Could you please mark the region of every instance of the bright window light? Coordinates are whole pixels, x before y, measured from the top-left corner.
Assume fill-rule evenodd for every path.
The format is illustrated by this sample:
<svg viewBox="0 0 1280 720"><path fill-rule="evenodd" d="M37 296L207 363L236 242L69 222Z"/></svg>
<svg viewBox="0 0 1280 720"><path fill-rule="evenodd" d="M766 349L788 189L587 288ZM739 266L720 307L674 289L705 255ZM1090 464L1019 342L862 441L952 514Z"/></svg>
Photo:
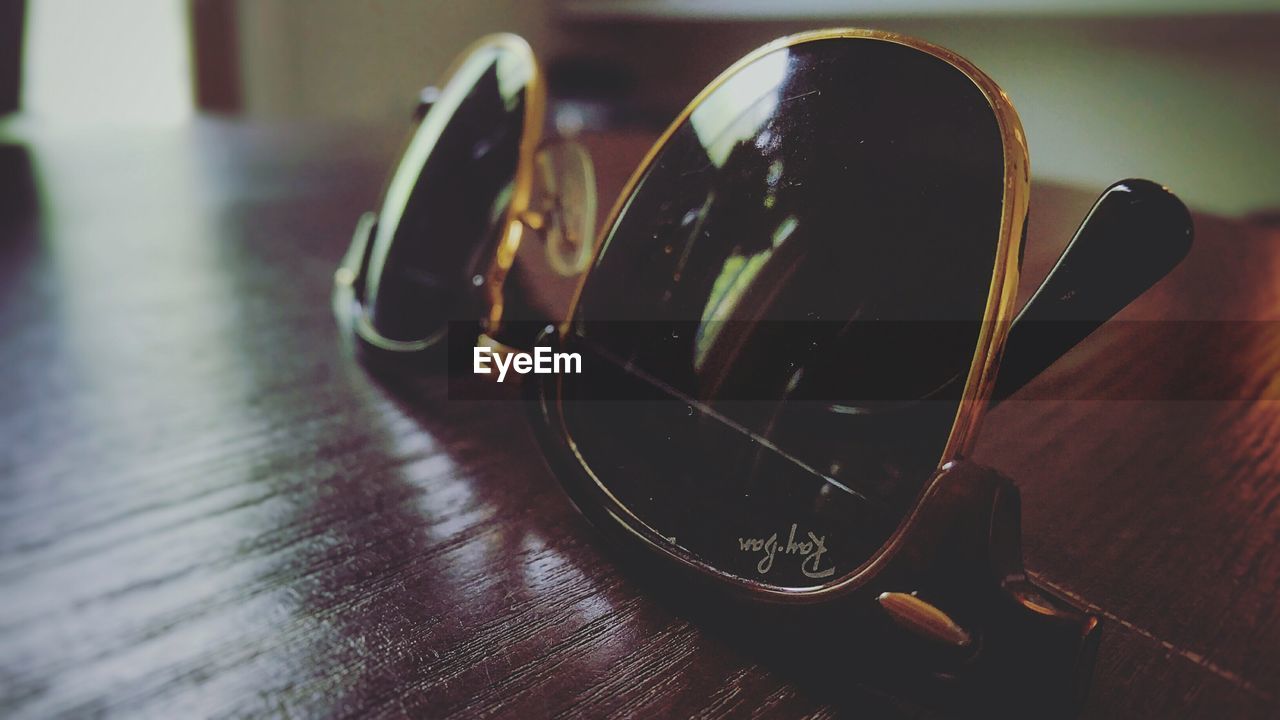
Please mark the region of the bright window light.
<svg viewBox="0 0 1280 720"><path fill-rule="evenodd" d="M183 122L192 116L191 57L187 18L187 3L182 0L114 0L107 2L76 0L28 0L22 107L36 122L53 124L132 125L171 125Z"/></svg>

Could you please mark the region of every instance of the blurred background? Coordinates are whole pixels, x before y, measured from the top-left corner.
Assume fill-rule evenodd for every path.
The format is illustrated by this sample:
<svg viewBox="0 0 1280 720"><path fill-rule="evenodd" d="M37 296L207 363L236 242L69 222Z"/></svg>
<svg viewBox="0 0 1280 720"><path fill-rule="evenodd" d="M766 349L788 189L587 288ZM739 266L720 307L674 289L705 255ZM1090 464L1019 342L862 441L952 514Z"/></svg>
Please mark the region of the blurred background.
<svg viewBox="0 0 1280 720"><path fill-rule="evenodd" d="M974 61L1006 89L1020 112L1031 145L1034 175L1095 190L1122 176L1148 176L1169 184L1196 209L1232 216L1273 211L1280 206L1280 2L1270 0L642 0L115 0L109 4L71 0L0 0L0 110L22 112L20 126L179 125L204 112L273 122L384 123L406 119L421 87L437 82L453 57L483 33L505 30L526 36L550 69L554 97L575 99L578 119L593 126L629 125L660 129L700 88L737 57L772 38L802 29L843 25L882 28L914 35L951 48Z"/></svg>
<svg viewBox="0 0 1280 720"><path fill-rule="evenodd" d="M1036 181L1023 290L1033 290L1097 192L1115 179L1143 175L1171 185L1197 213L1196 254L1126 317L1158 320L1160 345L1094 341L1047 380L1107 398L1106 402L1029 402L992 416L977 454L1021 483L1031 566L1117 614L1100 660L1100 716L1274 717L1280 557L1275 548L1280 403L1235 401L1277 397L1280 334L1265 329L1280 318L1280 232L1240 217L1280 219L1280 0L53 0L0 0L0 660L0 717L275 717L496 714L509 696L541 713L608 715L649 702L710 702L708 715L758 706L771 714L820 714L790 667L753 664L620 581L537 460L522 407L450 402L442 382L423 397L401 397L346 358L327 298L357 217L373 205L425 86L438 83L453 57L484 33L507 30L526 36L548 69L557 123L603 133L596 178L615 192L646 147L699 89L745 52L785 33L825 26L870 26L915 35L966 55L1008 90L1027 131ZM1216 402L1129 402L1128 387L1203 397Z"/></svg>

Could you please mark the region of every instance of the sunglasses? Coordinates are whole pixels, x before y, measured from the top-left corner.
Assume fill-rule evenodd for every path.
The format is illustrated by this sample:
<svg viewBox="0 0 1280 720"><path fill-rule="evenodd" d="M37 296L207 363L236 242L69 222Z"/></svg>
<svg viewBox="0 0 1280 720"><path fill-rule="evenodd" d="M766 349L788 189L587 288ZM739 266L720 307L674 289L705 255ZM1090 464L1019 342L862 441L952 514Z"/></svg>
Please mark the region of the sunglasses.
<svg viewBox="0 0 1280 720"><path fill-rule="evenodd" d="M1009 479L967 460L985 410L1014 392L1175 267L1191 248L1191 217L1176 196L1149 180L1124 180L1105 190L1038 291L1015 318L1014 309L1029 200L1028 150L1017 115L1001 88L966 60L937 46L886 32L841 29L788 36L748 54L703 90L663 134L629 181L605 223L591 262L572 267L576 289L561 313L532 318L543 331L517 347L541 346L580 356L582 372L532 376L527 384L540 446L577 508L638 557L792 624L819 618L859 651L979 704L1030 701L1069 711L1084 697L1098 640L1099 619L1078 604L1034 584L1022 567L1018 490ZM359 290L349 307L385 339L460 318L454 306L375 280L390 273L421 279L430 256L413 254L446 236L456 257L499 268L512 251L484 222L475 233L456 232L447 213L468 201L502 204L518 224L522 156L512 151L505 166L518 191L464 198L457 189L469 181L420 179L413 193L446 193L441 218L407 227L384 209L372 250L351 249L366 256L339 285ZM477 315L485 321L503 318L500 271ZM441 101L423 122L450 125L459 116ZM383 235L405 245L406 265L384 248ZM491 119L528 129L533 121L509 114Z"/></svg>
<svg viewBox="0 0 1280 720"><path fill-rule="evenodd" d="M528 345L533 337L517 334L533 320L564 315L564 305L527 291L529 285L562 282L583 273L592 255L596 206L594 169L583 146L566 139L544 139L545 79L529 45L516 35L498 34L479 39L455 61L442 88L418 106L418 122L383 193L380 209L360 217L349 249L335 275L334 308L341 324L371 358L418 358L441 346L451 324L466 320L471 336L496 347Z"/></svg>

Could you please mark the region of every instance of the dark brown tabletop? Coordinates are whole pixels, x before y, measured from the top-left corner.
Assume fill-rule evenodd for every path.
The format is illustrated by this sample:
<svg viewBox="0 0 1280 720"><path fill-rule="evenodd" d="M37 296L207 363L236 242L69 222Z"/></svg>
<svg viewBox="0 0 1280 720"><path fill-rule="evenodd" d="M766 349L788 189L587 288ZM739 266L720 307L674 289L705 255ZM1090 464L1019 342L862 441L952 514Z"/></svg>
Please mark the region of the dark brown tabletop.
<svg viewBox="0 0 1280 720"><path fill-rule="evenodd" d="M568 503L541 459L518 402L449 401L444 383L427 378L407 394L378 383L344 352L328 305L332 274L358 213L371 207L398 146L399 132L355 128L264 127L203 119L188 130L48 135L0 147L0 716L599 717L916 716L912 703L851 679L835 687L798 677L785 658L764 656L747 639L714 632L631 573ZM988 417L975 458L1008 473L1022 487L1027 564L1040 581L1097 609L1106 621L1087 717L1276 717L1280 712L1280 336L1268 325L1280 315L1280 231L1197 214L1197 243L1185 264L1123 314L1140 333L1101 332ZM1034 287L1091 203L1092 193L1041 184L1036 187L1023 289ZM593 137L604 196L613 197L651 138Z"/></svg>

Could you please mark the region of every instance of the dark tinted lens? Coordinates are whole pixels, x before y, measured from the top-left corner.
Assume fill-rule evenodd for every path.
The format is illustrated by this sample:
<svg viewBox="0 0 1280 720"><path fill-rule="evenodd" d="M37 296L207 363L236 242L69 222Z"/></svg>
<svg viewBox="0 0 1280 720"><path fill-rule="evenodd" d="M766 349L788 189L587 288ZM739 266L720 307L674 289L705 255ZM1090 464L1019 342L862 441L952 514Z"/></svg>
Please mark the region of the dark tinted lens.
<svg viewBox="0 0 1280 720"><path fill-rule="evenodd" d="M994 112L975 82L947 62L907 46L869 38L808 41L761 57L718 86L668 140L626 203L584 288L569 345L583 354L583 375L563 378L564 424L590 473L644 523L702 561L740 576L793 588L836 579L865 561L892 533L941 459L973 359L997 261L1004 185L1003 142Z"/></svg>
<svg viewBox="0 0 1280 720"><path fill-rule="evenodd" d="M474 278L484 273L502 229L502 220L513 194L529 88L536 72L528 49L516 42L485 45L464 59L413 137L386 191L370 258L366 303L369 322L380 335L398 341L419 341L442 329L449 320L478 319Z"/></svg>

